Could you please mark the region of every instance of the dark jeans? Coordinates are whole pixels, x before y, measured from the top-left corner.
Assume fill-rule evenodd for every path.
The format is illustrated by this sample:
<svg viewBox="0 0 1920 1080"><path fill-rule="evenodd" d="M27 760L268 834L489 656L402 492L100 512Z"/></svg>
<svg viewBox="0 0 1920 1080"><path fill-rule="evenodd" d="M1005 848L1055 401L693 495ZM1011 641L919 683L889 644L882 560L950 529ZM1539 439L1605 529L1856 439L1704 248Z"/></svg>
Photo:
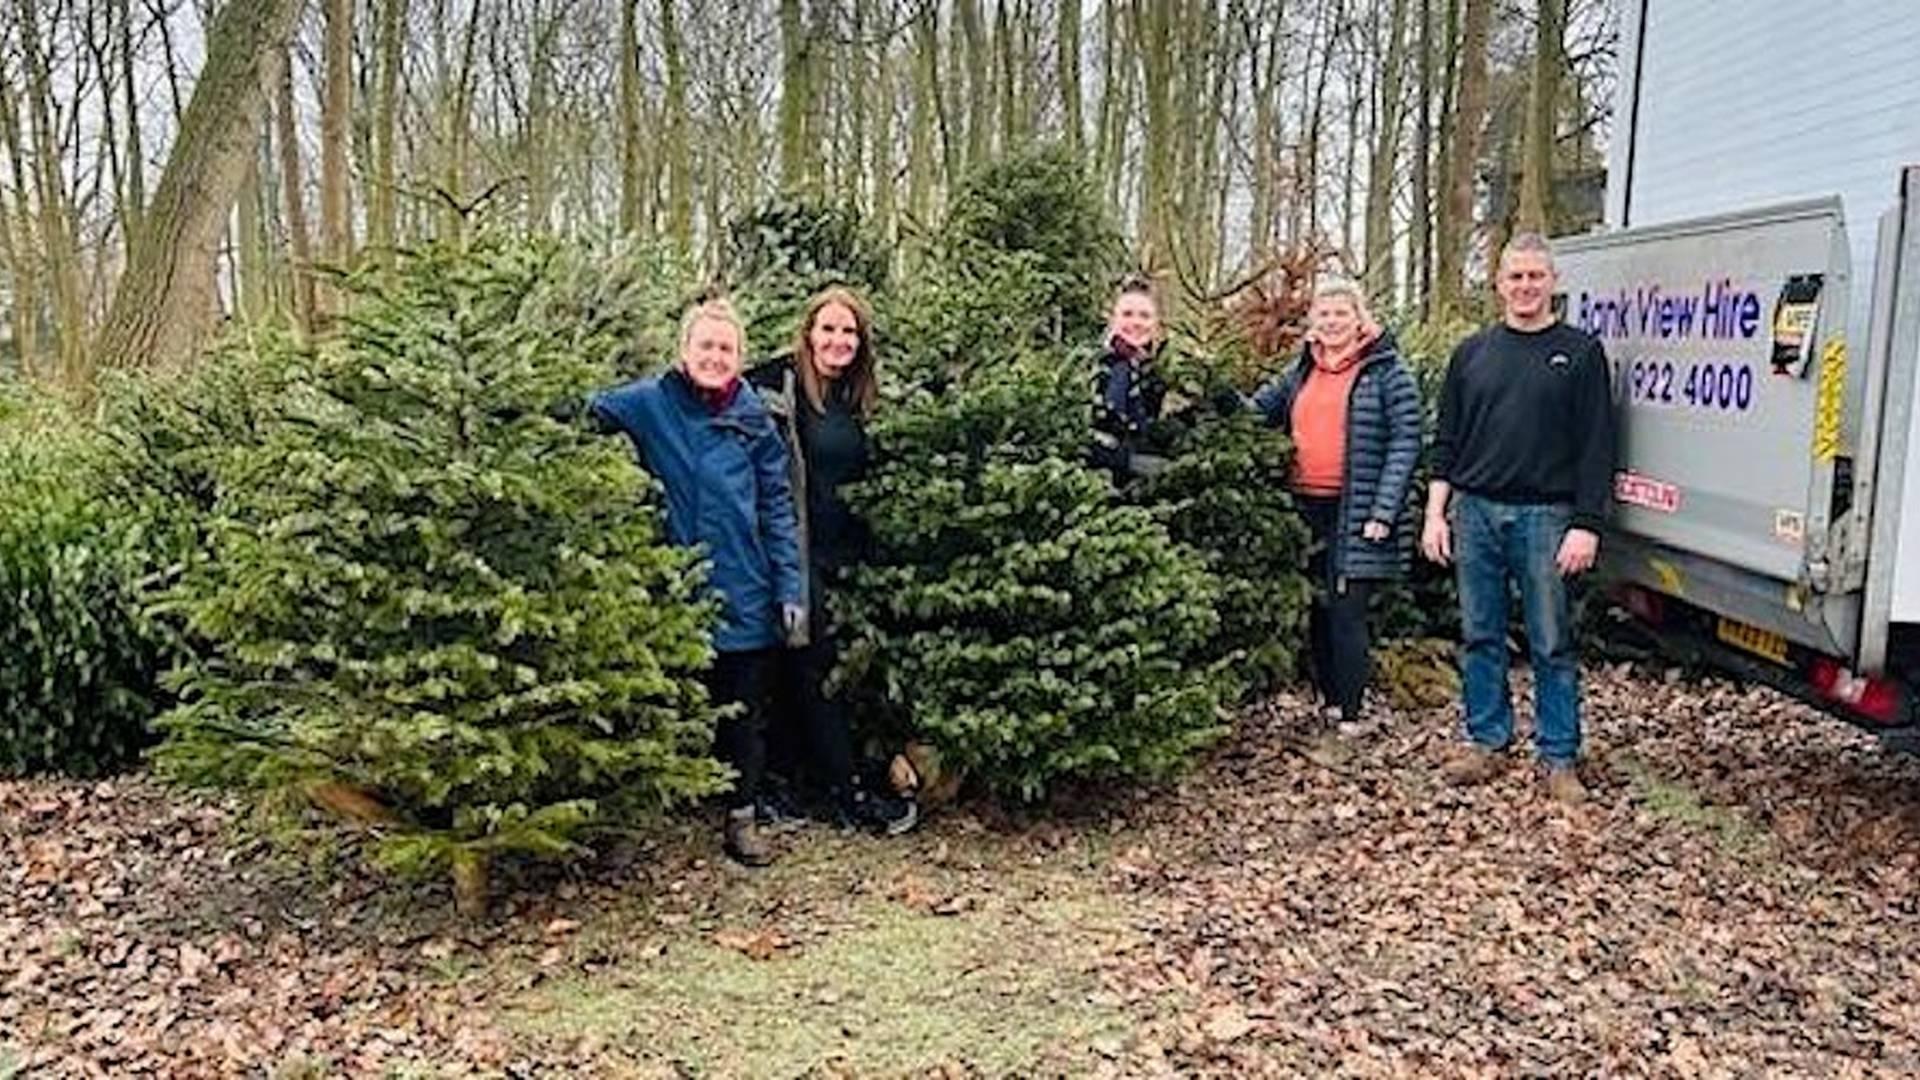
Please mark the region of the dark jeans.
<svg viewBox="0 0 1920 1080"><path fill-rule="evenodd" d="M1339 498L1298 495L1295 499L1310 530L1313 544L1307 567L1315 590L1309 621L1309 640L1313 684L1326 703L1338 708L1343 720L1358 720L1370 669L1370 647L1367 614L1372 582L1363 580L1336 580L1331 571L1333 547L1339 542Z"/></svg>
<svg viewBox="0 0 1920 1080"><path fill-rule="evenodd" d="M736 808L754 806L759 794L766 763L765 713L765 694L774 652L771 648L738 652L719 652L707 676L709 694L715 704L741 706L720 722L716 731L716 756L739 773L728 805Z"/></svg>
<svg viewBox="0 0 1920 1080"><path fill-rule="evenodd" d="M1467 736L1488 749L1503 749L1512 740L1513 719L1508 680L1507 630L1509 623L1510 583L1518 583L1535 686L1535 740L1538 756L1550 766L1572 765L1580 751L1579 674L1568 583L1559 573L1554 560L1570 524L1570 508L1562 504L1508 504L1462 493L1454 497L1452 531L1463 632L1462 676Z"/></svg>

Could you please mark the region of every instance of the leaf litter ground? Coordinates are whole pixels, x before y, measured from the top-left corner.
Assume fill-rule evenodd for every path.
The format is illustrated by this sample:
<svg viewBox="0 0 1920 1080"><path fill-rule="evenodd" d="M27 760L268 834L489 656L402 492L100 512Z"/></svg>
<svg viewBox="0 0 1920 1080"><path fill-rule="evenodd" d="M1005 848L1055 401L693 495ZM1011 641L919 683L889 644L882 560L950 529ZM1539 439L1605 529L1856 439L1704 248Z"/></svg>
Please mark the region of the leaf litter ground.
<svg viewBox="0 0 1920 1080"><path fill-rule="evenodd" d="M781 864L752 874L714 860L707 828L688 820L615 845L603 859L566 871L528 870L503 885L492 922L460 923L437 887L397 887L323 847L302 863L271 854L231 806L172 793L146 780L0 783L0 1075L680 1076L1911 1075L1920 1071L1920 761L1882 753L1869 738L1767 692L1597 667L1588 670L1591 803L1573 811L1548 802L1523 757L1489 786L1455 791L1437 773L1452 736L1449 710L1395 717L1330 769L1304 757L1306 705L1286 695L1248 713L1236 738L1175 789L1067 795L1031 822L975 807L946 813L906 840L882 841L806 829L784 840Z"/></svg>

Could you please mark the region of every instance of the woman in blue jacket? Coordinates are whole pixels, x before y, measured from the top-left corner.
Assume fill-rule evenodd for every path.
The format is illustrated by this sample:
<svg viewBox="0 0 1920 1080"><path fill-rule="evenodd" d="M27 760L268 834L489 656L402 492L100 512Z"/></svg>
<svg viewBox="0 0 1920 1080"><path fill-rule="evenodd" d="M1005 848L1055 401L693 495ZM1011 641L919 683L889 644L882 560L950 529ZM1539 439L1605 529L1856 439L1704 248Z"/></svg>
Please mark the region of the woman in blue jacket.
<svg viewBox="0 0 1920 1080"><path fill-rule="evenodd" d="M1332 279L1315 287L1310 310L1308 340L1296 362L1255 396L1255 404L1269 425L1289 434L1295 448L1293 494L1315 542L1308 568L1316 590L1309 628L1313 678L1324 705L1322 719L1344 736L1358 733L1369 666L1368 600L1374 583L1403 577L1412 559L1407 494L1421 447L1421 409L1417 385L1399 356L1392 336L1374 323L1361 290L1351 281ZM1336 756L1331 743L1322 743L1321 756Z"/></svg>
<svg viewBox="0 0 1920 1080"><path fill-rule="evenodd" d="M701 547L710 563L710 584L721 602L722 616L713 640L718 655L708 679L715 702L740 706L716 731L716 754L739 772L722 838L726 853L746 866L770 863L773 854L755 826L755 809L765 762L764 698L775 649L806 632L807 608L785 444L760 398L740 380L746 335L740 319L725 301L709 301L691 307L681 323L679 364L663 376L638 380L597 396L591 406L598 424L629 436L642 466L661 482L667 498L666 530L672 544Z"/></svg>

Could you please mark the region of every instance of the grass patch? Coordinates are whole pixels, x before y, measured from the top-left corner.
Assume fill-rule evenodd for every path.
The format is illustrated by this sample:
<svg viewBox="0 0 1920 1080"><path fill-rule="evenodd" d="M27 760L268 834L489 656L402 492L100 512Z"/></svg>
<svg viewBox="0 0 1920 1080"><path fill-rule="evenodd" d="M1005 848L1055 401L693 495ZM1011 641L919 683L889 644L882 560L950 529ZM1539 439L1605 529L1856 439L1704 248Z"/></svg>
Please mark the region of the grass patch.
<svg viewBox="0 0 1920 1080"><path fill-rule="evenodd" d="M832 902L757 922L794 940L769 958L756 959L691 926L660 938L608 968L543 984L504 1007L503 1022L525 1036L594 1042L627 1057L687 1076L792 1077L826 1068L863 1076L917 1074L939 1065L963 1065L971 1075L1002 1076L1084 1072L1089 1043L1130 1030L1132 1019L1100 987L1094 965L1124 928L1126 912L1117 902L1050 870L1020 867L998 875L988 894L967 891L980 880L918 867L915 885L943 897L966 897L958 914L941 915L895 889L839 891L813 877L807 891ZM803 857L775 868L776 878L745 885L732 918L751 926L769 909L755 896L814 876L818 863Z"/></svg>
<svg viewBox="0 0 1920 1080"><path fill-rule="evenodd" d="M1737 810L1705 802L1693 788L1681 782L1662 777L1636 758L1620 757L1614 762L1626 774L1633 786L1637 800L1656 818L1711 837L1722 852L1744 861L1761 861L1771 857L1770 835L1746 820Z"/></svg>

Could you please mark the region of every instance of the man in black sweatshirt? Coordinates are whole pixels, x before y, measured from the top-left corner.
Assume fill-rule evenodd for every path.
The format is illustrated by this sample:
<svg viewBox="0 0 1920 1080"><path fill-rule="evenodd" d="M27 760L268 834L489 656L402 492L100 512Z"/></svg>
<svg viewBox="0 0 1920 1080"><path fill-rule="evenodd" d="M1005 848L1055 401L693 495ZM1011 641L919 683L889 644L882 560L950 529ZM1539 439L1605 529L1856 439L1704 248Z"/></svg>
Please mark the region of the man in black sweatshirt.
<svg viewBox="0 0 1920 1080"><path fill-rule="evenodd" d="M1513 728L1506 648L1509 581L1517 581L1523 605L1535 691L1535 743L1552 797L1575 804L1586 796L1576 770L1581 741L1578 662L1569 603L1569 581L1593 567L1611 490L1615 443L1608 363L1599 340L1558 320L1551 307L1556 275L1547 241L1535 234L1520 234L1501 253L1496 284L1503 308L1503 320L1460 343L1452 355L1442 390L1422 544L1428 559L1455 564L1462 616L1465 729L1470 743L1446 770L1455 783L1478 783L1499 771Z"/></svg>

